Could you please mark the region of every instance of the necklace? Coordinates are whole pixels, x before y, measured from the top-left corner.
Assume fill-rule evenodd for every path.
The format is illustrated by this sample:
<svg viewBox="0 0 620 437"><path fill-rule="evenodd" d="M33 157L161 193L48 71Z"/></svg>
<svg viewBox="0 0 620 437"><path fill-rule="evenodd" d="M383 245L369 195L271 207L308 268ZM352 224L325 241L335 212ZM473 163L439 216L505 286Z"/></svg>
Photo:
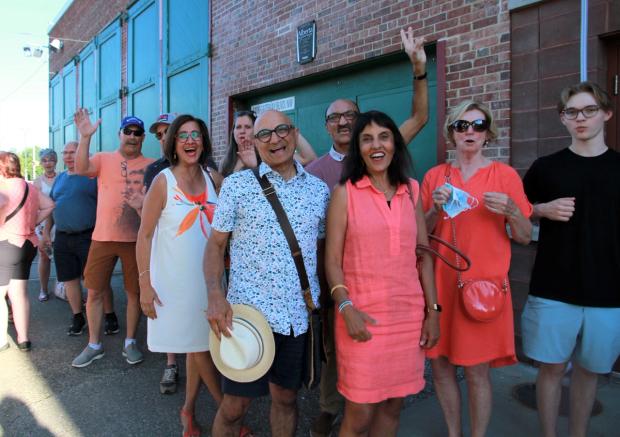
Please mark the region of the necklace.
<svg viewBox="0 0 620 437"><path fill-rule="evenodd" d="M388 188L384 189L383 189L382 185L378 183L378 182L374 177L370 176L371 181L375 187L376 188L385 195L387 196L389 192L391 192L393 188L394 187L389 186Z"/></svg>

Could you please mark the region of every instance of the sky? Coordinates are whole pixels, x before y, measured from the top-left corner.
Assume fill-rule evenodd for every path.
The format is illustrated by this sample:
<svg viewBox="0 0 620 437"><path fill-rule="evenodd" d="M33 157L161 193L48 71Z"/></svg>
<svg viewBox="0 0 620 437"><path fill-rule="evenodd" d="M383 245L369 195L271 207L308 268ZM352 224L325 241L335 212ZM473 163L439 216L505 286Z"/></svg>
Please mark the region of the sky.
<svg viewBox="0 0 620 437"><path fill-rule="evenodd" d="M0 150L22 150L23 148L36 146L45 147L49 144L48 121L48 79L49 73L47 48L41 58L25 57L22 50L25 45L44 46L48 45L47 30L49 25L68 0L1 0L0 5L0 79Z"/></svg>

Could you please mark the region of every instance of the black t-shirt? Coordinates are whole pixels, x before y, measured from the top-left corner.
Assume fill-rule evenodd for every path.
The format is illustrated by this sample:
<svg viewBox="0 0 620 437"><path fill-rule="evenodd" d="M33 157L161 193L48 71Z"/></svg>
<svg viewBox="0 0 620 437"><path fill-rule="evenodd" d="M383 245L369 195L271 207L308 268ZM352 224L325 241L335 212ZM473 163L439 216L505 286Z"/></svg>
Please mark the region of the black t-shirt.
<svg viewBox="0 0 620 437"><path fill-rule="evenodd" d="M620 307L620 154L610 149L597 157L584 157L576 154L568 148L536 160L525 176L524 181L525 192L532 203L544 203L563 197L575 197L575 212L568 222L553 221L545 218L540 219L540 238L530 286L530 293L535 296L582 306L603 307Z"/></svg>

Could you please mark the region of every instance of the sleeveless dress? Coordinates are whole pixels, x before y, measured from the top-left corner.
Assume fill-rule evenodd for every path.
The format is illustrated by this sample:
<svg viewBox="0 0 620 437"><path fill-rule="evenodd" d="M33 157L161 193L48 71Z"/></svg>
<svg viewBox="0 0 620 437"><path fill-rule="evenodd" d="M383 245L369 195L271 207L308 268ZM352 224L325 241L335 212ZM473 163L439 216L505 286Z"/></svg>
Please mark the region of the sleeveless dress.
<svg viewBox="0 0 620 437"><path fill-rule="evenodd" d="M207 291L203 273L203 256L210 232L217 196L211 178L203 171L205 182L205 192L198 196L187 195L178 188L176 179L169 168L160 172L166 177L167 193L166 205L162 212L153 236L150 263L150 274L152 286L158 294L163 306L154 305L158 316L155 320L148 319L147 332L147 343L150 351L176 353L200 352L209 350L209 326L205 312L207 308Z"/></svg>
<svg viewBox="0 0 620 437"><path fill-rule="evenodd" d="M336 310L335 334L338 374L337 388L348 400L359 403L376 403L390 398L401 397L418 392L424 388L424 353L419 344L424 316L424 301L423 292L418 276L415 251L417 232L414 207L406 185L399 186L388 207L384 194L373 187L368 176L353 184L347 181L347 226L344 245L343 262L344 282L349 290L349 295L356 308L364 312L377 321L377 325L366 325L373 337L368 342L354 342L348 334L344 320ZM418 202L419 186L415 180L411 180L414 202Z"/></svg>

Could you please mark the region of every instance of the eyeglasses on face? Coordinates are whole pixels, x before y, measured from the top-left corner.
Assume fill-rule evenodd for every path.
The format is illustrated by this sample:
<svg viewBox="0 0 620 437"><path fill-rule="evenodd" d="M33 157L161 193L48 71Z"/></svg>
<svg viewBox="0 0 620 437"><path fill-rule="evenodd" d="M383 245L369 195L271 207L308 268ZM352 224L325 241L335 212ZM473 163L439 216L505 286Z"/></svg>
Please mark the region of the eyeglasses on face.
<svg viewBox="0 0 620 437"><path fill-rule="evenodd" d="M155 136L157 140L161 140L165 135L167 133L167 129L164 130L160 132L156 132L155 135Z"/></svg>
<svg viewBox="0 0 620 437"><path fill-rule="evenodd" d="M600 108L596 105L590 105L581 109L573 108L565 108L561 113L566 119L573 120L577 118L580 112L586 118L591 118L595 116L598 112Z"/></svg>
<svg viewBox="0 0 620 437"><path fill-rule="evenodd" d="M326 122L331 124L335 124L340 122L341 118L344 117L346 121L351 122L352 122L356 119L358 115L357 111L350 110L343 113L337 113L335 112L330 114L326 116Z"/></svg>
<svg viewBox="0 0 620 437"><path fill-rule="evenodd" d="M293 125L284 124L280 124L273 129L261 129L258 133L254 135L255 138L264 143L268 143L271 139L272 133L275 133L278 138L284 139L294 127Z"/></svg>
<svg viewBox="0 0 620 437"><path fill-rule="evenodd" d="M477 119L470 122L465 120L457 120L453 122L450 126L450 128L459 133L464 133L469 129L470 125L475 132L484 132L489 128L489 123L484 119Z"/></svg>
<svg viewBox="0 0 620 437"><path fill-rule="evenodd" d="M188 142L190 138L193 140L197 140L201 138L202 136L200 131L194 130L190 132L179 132L176 136L177 139L182 142Z"/></svg>
<svg viewBox="0 0 620 437"><path fill-rule="evenodd" d="M131 129L128 127L126 127L122 129L123 134L129 136L134 135L132 136L139 137L143 136L145 131L142 129Z"/></svg>

